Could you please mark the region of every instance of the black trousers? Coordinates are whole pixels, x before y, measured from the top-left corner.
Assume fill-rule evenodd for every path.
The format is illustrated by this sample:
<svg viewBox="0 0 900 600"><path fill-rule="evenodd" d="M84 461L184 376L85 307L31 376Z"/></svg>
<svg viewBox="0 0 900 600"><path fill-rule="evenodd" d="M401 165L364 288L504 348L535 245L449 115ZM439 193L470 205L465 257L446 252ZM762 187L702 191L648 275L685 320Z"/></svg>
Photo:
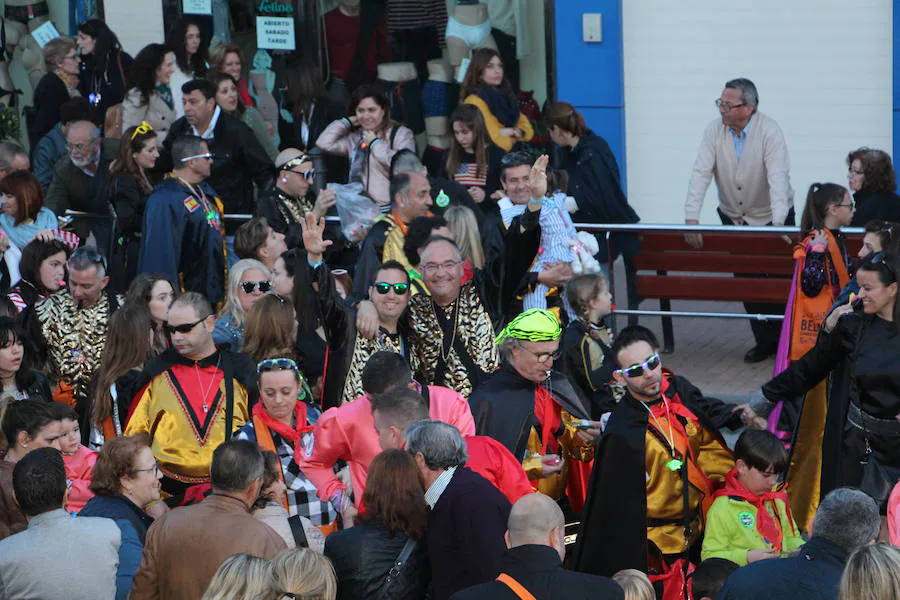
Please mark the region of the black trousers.
<svg viewBox="0 0 900 600"><path fill-rule="evenodd" d="M756 345L766 350L775 350L778 344L782 322L778 320L751 320L750 324ZM747 314L784 314L786 307L786 303L773 303L745 302L744 306ZM717 212L723 225L736 225L734 221L717 208ZM795 212L792 206L784 222L786 226L795 226ZM777 278L783 276L764 274L749 274L742 277L770 277ZM743 276L735 274L736 278ZM786 245L786 252L790 247ZM766 225L772 225L771 221Z"/></svg>

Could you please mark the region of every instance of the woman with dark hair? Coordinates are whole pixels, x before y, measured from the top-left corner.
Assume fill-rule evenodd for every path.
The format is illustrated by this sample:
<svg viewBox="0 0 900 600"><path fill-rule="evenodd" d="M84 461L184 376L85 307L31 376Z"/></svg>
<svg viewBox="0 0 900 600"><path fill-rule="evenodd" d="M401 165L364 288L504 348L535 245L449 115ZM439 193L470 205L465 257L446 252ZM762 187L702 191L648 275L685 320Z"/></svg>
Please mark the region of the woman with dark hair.
<svg viewBox="0 0 900 600"><path fill-rule="evenodd" d="M0 462L0 540L26 529L27 521L17 503L13 492L12 477L15 464L31 451L39 448L50 447L60 450L60 441L62 423L52 415L49 403L28 401L5 404L0 402L3 438L0 442L0 447L9 448Z"/></svg>
<svg viewBox="0 0 900 600"><path fill-rule="evenodd" d="M9 398L15 401L28 400L36 400L51 401L51 390L49 378L43 372L32 369L32 359L25 350L25 332L22 326L11 317L0 317L0 403Z"/></svg>
<svg viewBox="0 0 900 600"><path fill-rule="evenodd" d="M23 248L20 264L20 279L18 284L9 289L7 295L20 313L33 306L37 303L65 286L66 274L66 262L72 251L71 247L58 240L43 241L35 239Z"/></svg>
<svg viewBox="0 0 900 600"><path fill-rule="evenodd" d="M900 335L900 305L897 301L900 254L884 252L867 257L859 266L856 274L860 289L858 301L838 308L840 316L833 330L819 336L811 349L761 389L771 408L778 401L796 404L811 389L827 378L828 401L824 416L815 410L802 406L788 478L792 489L799 483L813 489L812 501L838 487L858 487L872 497L883 509L889 493L900 477ZM791 506L796 515L807 507Z"/></svg>
<svg viewBox="0 0 900 600"><path fill-rule="evenodd" d="M44 205L44 191L36 177L28 171L15 171L0 180L0 196L2 203L0 218L0 228L9 240L11 248L15 248L20 251L34 239L47 242L57 239L68 244L73 250L78 244L78 237L70 232L59 231L59 223L54 213ZM13 280L17 281L17 274L11 273Z"/></svg>
<svg viewBox="0 0 900 600"><path fill-rule="evenodd" d="M367 84L359 87L351 95L348 108L348 117L337 120L328 125L316 141L316 146L329 154L350 157L349 181L362 183L364 190L383 212L389 212L391 201L389 191L390 169L391 160L396 153L404 148L415 152L415 139L410 129L390 119L390 103L379 87Z"/></svg>
<svg viewBox="0 0 900 600"><path fill-rule="evenodd" d="M460 97L464 103L476 106L481 112L490 137L494 144L508 153L516 143L530 141L534 134L532 125L527 117L519 111L518 101L512 87L504 76L502 59L497 51L489 48L479 48L473 54L460 90Z"/></svg>
<svg viewBox="0 0 900 600"><path fill-rule="evenodd" d="M363 500L366 510L359 517L360 523L351 528L337 532L326 538L325 554L332 562L338 582L338 599L377 598L383 596L398 600L411 600L425 597L430 578L427 562L427 552L422 543L428 519L428 507L424 499L424 486L415 461L406 450L390 449L382 452L374 458L369 466ZM389 593L385 594L385 582L404 546L414 543L412 552L403 567L392 579Z"/></svg>
<svg viewBox="0 0 900 600"><path fill-rule="evenodd" d="M339 119L344 115L344 106L328 97L321 71L317 65L309 59L295 58L288 59L283 74L283 86L279 100L280 107L278 123L281 149L297 148L308 152L316 147L316 140L329 123ZM329 181L339 181L347 170L346 159L338 157L331 157L327 160ZM337 163L337 168L332 168L333 163Z"/></svg>
<svg viewBox="0 0 900 600"><path fill-rule="evenodd" d="M95 18L79 24L76 41L81 57L81 71L79 77L79 90L82 96L88 99L98 110L102 122L108 108L123 101L126 91L126 75L129 71L133 62L132 57L124 52L116 35L103 20Z"/></svg>
<svg viewBox="0 0 900 600"><path fill-rule="evenodd" d="M91 430L89 439L91 447L98 448L114 437L121 436L127 422L127 415L133 398L139 391L139 381L144 364L153 356L151 345L152 326L149 311L142 305L125 303L110 317L106 342L95 382L90 416Z"/></svg>
<svg viewBox="0 0 900 600"><path fill-rule="evenodd" d="M165 510L165 503L161 502L159 480L161 476L157 462L150 448L150 439L145 433L133 436L111 439L101 448L94 467L90 490L94 495L79 513L79 516L109 518L115 521L121 532L121 542L119 550L119 564L116 576L116 600L127 597L138 569L147 532L154 519L146 510L152 506L154 510Z"/></svg>
<svg viewBox="0 0 900 600"><path fill-rule="evenodd" d="M179 106L175 104L172 76L175 69L175 53L160 44L150 44L139 52L135 59L128 77L129 90L123 102L123 118L122 131L141 126L145 121L154 130L161 140L165 138L171 125L178 117L177 110Z"/></svg>
<svg viewBox="0 0 900 600"><path fill-rule="evenodd" d="M295 361L284 357L264 360L257 365L259 400L253 408L251 419L235 434L235 438L253 441L263 450L277 452L282 467L279 476L287 488L287 495L282 504L289 514L307 516L314 526L327 526L335 520L336 514L330 503L318 501L315 487L299 468L295 457L309 451L313 443L313 431L320 412L313 404L310 390Z"/></svg>
<svg viewBox="0 0 900 600"><path fill-rule="evenodd" d="M851 226L859 227L872 220L900 221L900 197L895 192L897 187L895 171L889 154L881 150L863 147L849 153L847 157L849 187L854 194L856 209Z"/></svg>
<svg viewBox="0 0 900 600"><path fill-rule="evenodd" d="M206 78L212 83L216 90L215 100L218 105L224 112L240 120L250 128L270 159L274 161L278 153L275 143L267 128L266 124L258 110L251 105L245 105L239 93L237 81L228 73L217 71L211 71Z"/></svg>
<svg viewBox="0 0 900 600"><path fill-rule="evenodd" d="M175 54L175 68L171 80L171 85L176 114L179 118L183 116L182 93L181 88L183 84L192 79L205 77L208 68L207 57L209 45L209 40L205 39L198 23L188 18L182 18L175 23L166 36L165 45L168 50Z"/></svg>
<svg viewBox="0 0 900 600"><path fill-rule="evenodd" d="M113 255L110 259L110 276L113 289L122 290L135 277L140 246L144 210L147 199L154 186L155 178L151 180L153 169L159 156L159 137L147 122L138 126L126 128L120 141L119 154L110 166L108 184L106 188L107 198L116 218L116 229Z"/></svg>
<svg viewBox="0 0 900 600"><path fill-rule="evenodd" d="M487 201L487 206L495 206L496 202L491 199L491 195L500 188L499 169L504 152L501 148L492 143L480 110L471 104L461 104L454 110L449 119L453 137L450 147L443 155L438 177L450 179L466 187L475 202L481 204Z"/></svg>
<svg viewBox="0 0 900 600"><path fill-rule="evenodd" d="M170 341L162 326L166 321L169 308L178 294L176 289L166 275L162 273L142 273L133 280L125 295L125 304L129 304L146 307L150 314L152 331L151 352L154 357L170 347Z"/></svg>

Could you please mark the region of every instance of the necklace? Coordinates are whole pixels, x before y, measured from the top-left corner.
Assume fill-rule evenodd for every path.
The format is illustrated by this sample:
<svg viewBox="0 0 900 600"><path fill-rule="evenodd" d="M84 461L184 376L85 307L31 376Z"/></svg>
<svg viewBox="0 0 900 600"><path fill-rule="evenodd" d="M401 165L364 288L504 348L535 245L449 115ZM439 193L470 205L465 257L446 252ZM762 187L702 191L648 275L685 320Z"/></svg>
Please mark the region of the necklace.
<svg viewBox="0 0 900 600"><path fill-rule="evenodd" d="M204 392L199 365L199 360L195 364L195 371L198 382L198 386L203 392L201 397L203 402L201 407L205 415L209 409L208 402L208 397L215 381L215 372ZM220 352L215 367L218 370L221 358L221 354Z"/></svg>
<svg viewBox="0 0 900 600"><path fill-rule="evenodd" d="M674 472L680 470L685 463L681 460L676 458L676 451L674 441L674 435L671 422L671 416L669 413L667 401L663 398L662 400L666 408L666 412L668 420L669 430L669 436L666 435L659 420L647 404L641 400L638 400L648 412L653 419L657 428L670 448L672 459L666 462L665 465L669 470Z"/></svg>
<svg viewBox="0 0 900 600"><path fill-rule="evenodd" d="M449 350L447 350L445 355L443 342L440 347L440 354L444 363L447 364L450 354L452 353L458 327L458 321L460 310L459 304L460 298L458 297L456 301L456 305L454 308L454 319L452 337L449 346ZM436 311L437 310L437 306L432 299Z"/></svg>

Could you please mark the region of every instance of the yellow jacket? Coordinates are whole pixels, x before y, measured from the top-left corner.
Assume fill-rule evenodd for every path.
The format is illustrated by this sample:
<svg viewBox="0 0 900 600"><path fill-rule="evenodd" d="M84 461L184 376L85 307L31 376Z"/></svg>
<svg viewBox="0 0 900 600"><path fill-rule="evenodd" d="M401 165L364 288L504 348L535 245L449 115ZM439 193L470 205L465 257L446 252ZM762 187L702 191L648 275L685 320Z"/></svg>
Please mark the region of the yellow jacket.
<svg viewBox="0 0 900 600"><path fill-rule="evenodd" d="M481 112L486 124L488 132L493 143L507 152L511 151L513 144L517 141L530 141L534 135L534 131L532 125L527 117L520 112L519 119L515 126L524 132L524 137L520 139L516 139L500 134L500 130L504 127L481 98L473 94L465 98L464 103L476 106Z"/></svg>

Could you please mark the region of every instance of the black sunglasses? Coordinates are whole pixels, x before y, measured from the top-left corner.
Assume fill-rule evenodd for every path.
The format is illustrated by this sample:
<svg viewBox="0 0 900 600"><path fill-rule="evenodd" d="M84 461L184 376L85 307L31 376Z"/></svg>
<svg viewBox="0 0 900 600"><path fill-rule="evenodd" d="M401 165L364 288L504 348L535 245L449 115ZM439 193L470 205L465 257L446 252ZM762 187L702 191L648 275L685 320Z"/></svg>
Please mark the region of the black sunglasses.
<svg viewBox="0 0 900 600"><path fill-rule="evenodd" d="M252 293L257 287L261 293L267 293L271 290L272 286L270 281L266 280L254 282L250 281L241 283L240 286L243 291L248 294Z"/></svg>
<svg viewBox="0 0 900 600"><path fill-rule="evenodd" d="M886 260L886 254L883 252L878 252L872 256L871 261L871 265L883 265L886 270L897 280L897 274L894 269L892 265Z"/></svg>
<svg viewBox="0 0 900 600"><path fill-rule="evenodd" d="M622 374L626 377L631 378L635 378L643 375L645 369L652 371L656 369L660 364L661 360L659 354L655 353L642 363L634 365L614 371Z"/></svg>
<svg viewBox="0 0 900 600"><path fill-rule="evenodd" d="M191 331L199 324L207 319L210 315L206 316L194 322L177 325L172 325L167 322L163 325L164 330L170 335L177 333L187 334Z"/></svg>
<svg viewBox="0 0 900 600"><path fill-rule="evenodd" d="M396 295L404 295L409 291L410 285L407 283L396 283L392 284L384 282L377 282L372 285L379 294L384 295L388 293L393 288Z"/></svg>

